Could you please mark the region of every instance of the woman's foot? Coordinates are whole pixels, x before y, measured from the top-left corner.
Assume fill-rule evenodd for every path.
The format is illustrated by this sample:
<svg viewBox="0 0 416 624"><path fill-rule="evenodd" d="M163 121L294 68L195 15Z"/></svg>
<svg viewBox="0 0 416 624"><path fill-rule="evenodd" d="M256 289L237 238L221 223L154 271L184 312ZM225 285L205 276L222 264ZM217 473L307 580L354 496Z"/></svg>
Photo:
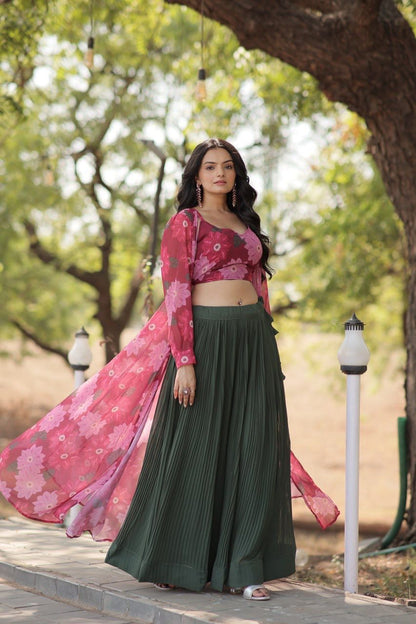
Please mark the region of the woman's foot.
<svg viewBox="0 0 416 624"><path fill-rule="evenodd" d="M174 585L162 583L153 583L154 587L162 591L169 591L174 589L177 587Z"/></svg>
<svg viewBox="0 0 416 624"><path fill-rule="evenodd" d="M224 590L232 595L243 595L244 598L251 600L270 600L270 592L262 585L251 585L244 588L240 587L232 588L234 587L225 587Z"/></svg>
<svg viewBox="0 0 416 624"><path fill-rule="evenodd" d="M243 596L244 598L250 600L256 600L261 601L270 599L270 594L268 590L262 585L252 585L248 586L244 589Z"/></svg>
<svg viewBox="0 0 416 624"><path fill-rule="evenodd" d="M227 587L223 590L233 595L242 595L244 590L244 588L242 587L232 588L234 587Z"/></svg>

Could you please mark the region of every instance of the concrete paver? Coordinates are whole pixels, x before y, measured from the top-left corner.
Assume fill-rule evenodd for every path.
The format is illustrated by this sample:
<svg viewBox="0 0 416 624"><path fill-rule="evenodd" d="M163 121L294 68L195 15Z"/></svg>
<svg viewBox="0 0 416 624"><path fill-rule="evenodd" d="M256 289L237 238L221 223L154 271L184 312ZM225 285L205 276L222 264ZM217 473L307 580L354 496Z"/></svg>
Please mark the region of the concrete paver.
<svg viewBox="0 0 416 624"><path fill-rule="evenodd" d="M97 612L88 611L75 606L61 602L54 601L41 595L37 595L26 590L10 585L0 578L0 623L9 624L33 624L35 619L40 624L85 624L93 623L110 624L127 624L126 619L116 619L112 616L107 616Z"/></svg>
<svg viewBox="0 0 416 624"><path fill-rule="evenodd" d="M70 541L62 528L45 525L17 517L0 521L0 577L15 585L11 592L7 584L0 584L0 624L13 614L13 622L26 622L25 617L37 618L38 624L56 624L52 613L63 613L67 619L59 618L60 624L97 622L155 624L381 624L416 624L416 609L358 595L345 595L343 591L285 580L276 581L266 584L272 592L272 600L265 602L251 602L238 597L207 590L199 593L180 590L161 592L148 583L139 583L122 571L103 563L108 544L94 542L88 535Z"/></svg>

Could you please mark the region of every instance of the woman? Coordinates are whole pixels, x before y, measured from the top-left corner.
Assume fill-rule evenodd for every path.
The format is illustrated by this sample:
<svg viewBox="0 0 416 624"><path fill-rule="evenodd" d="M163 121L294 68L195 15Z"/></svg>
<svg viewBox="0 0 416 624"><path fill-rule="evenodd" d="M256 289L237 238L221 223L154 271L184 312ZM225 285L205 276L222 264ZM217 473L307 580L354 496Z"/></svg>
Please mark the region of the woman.
<svg viewBox="0 0 416 624"><path fill-rule="evenodd" d="M25 516L46 522L61 522L70 507L79 502L81 509L66 532L72 538L88 530L96 540L115 540L107 555L107 562L126 570L138 579L152 581L162 589L178 586L200 591L208 581L214 589L238 592L244 587L247 599L268 600L268 591L255 585L293 572L295 548L290 507L290 480L293 496L302 496L324 529L335 521L340 511L315 484L290 451L281 369L268 308L266 279L268 253L267 238L261 234L259 218L253 209L256 193L249 184L244 163L236 150L228 142L211 139L198 146L187 163L180 192L178 212L170 221L164 234L161 253L165 300L143 329L113 360L0 453L0 492ZM156 403L150 441L143 461Z"/></svg>
<svg viewBox="0 0 416 624"><path fill-rule="evenodd" d="M162 589L178 586L199 591L209 582L213 589L244 593L245 597L264 601L270 597L261 582L292 574L294 570L295 548L291 512L289 440L281 371L271 320L261 299L269 252L268 240L260 231L260 220L253 207L257 192L249 185L245 165L235 148L229 142L210 139L196 147L185 169L178 197L178 212L170 221L164 233L161 252L163 281L168 319L171 356L163 384L139 483L124 525L109 551L106 561L127 571L141 581L153 581ZM195 261L191 265L192 241L188 234L196 222L198 229Z"/></svg>

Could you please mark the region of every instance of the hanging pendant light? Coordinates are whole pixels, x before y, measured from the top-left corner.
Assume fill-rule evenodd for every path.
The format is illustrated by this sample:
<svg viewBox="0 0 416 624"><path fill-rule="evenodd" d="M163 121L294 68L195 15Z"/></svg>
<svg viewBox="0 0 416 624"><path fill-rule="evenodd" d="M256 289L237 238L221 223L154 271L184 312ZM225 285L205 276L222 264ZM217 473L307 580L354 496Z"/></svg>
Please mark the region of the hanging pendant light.
<svg viewBox="0 0 416 624"><path fill-rule="evenodd" d="M204 0L201 0L201 7L200 12L201 16L200 21L200 44L201 60L201 64L200 68L198 72L198 79L195 92L195 96L197 100L201 102L206 100L207 96L206 81L206 71L204 67L204 47L205 43L204 38Z"/></svg>
<svg viewBox="0 0 416 624"><path fill-rule="evenodd" d="M42 173L42 181L45 186L53 186L55 182L55 177L53 168L50 160L49 153L47 152L41 155Z"/></svg>
<svg viewBox="0 0 416 624"><path fill-rule="evenodd" d="M55 181L54 177L54 173L51 165L50 162L47 162L44 173L44 184L47 186L53 186L53 185Z"/></svg>
<svg viewBox="0 0 416 624"><path fill-rule="evenodd" d="M90 0L90 35L87 44L87 48L84 59L85 64L91 71L94 66L94 46L95 42L94 35L94 0Z"/></svg>

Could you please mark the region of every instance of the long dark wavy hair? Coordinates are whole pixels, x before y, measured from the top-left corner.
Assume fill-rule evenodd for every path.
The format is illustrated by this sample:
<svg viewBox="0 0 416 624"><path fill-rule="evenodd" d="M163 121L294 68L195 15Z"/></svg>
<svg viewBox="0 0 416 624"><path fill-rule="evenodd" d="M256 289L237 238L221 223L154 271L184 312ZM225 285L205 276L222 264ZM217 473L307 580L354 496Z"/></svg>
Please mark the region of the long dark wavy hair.
<svg viewBox="0 0 416 624"><path fill-rule="evenodd" d="M236 148L224 139L210 138L196 146L185 167L182 177L182 181L177 196L177 212L198 206L196 191L196 181L204 156L209 150L220 148L227 150L233 160L236 176L235 184L236 188L236 207L232 206L232 193L227 193L227 204L230 211L235 213L241 221L255 233L260 240L263 251L261 261L262 266L268 275L272 276L272 270L268 263L270 251L270 240L261 230L260 218L253 207L257 194L254 188L250 185L245 164Z"/></svg>

